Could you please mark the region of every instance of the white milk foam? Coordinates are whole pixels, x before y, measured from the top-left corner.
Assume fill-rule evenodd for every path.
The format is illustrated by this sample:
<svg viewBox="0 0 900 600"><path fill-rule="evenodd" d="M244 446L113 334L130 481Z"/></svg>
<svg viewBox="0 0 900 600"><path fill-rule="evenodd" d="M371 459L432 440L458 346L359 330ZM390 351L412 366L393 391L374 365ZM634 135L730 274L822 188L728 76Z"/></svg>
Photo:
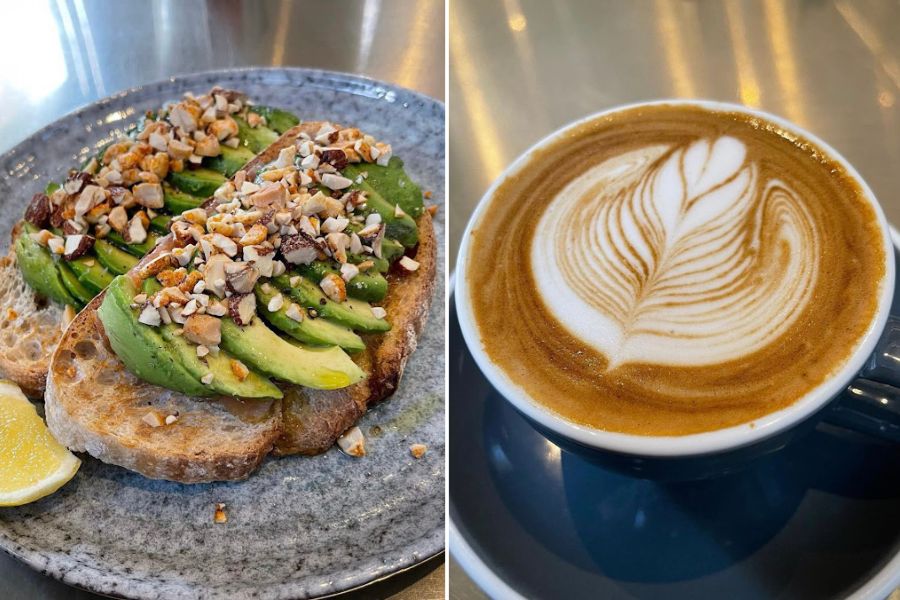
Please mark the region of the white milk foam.
<svg viewBox="0 0 900 600"><path fill-rule="evenodd" d="M690 366L707 365L739 358L769 345L792 324L810 300L818 270L819 231L803 201L781 180L760 181L757 165L748 157L745 145L733 136L699 141L683 147L652 146L611 158L572 181L553 198L538 223L532 245L531 266L541 296L549 310L572 334L607 357L611 368L626 363Z"/></svg>

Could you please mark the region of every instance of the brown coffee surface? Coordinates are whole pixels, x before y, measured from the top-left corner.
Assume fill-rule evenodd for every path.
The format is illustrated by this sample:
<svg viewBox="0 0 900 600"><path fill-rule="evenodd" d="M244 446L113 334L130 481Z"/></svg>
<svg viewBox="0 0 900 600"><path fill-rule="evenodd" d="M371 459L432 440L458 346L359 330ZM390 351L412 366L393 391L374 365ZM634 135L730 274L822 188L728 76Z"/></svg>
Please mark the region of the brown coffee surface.
<svg viewBox="0 0 900 600"><path fill-rule="evenodd" d="M477 329L487 355L535 400L570 421L599 429L643 435L681 435L708 431L746 423L792 404L823 382L849 359L875 318L886 262L878 218L858 185L842 166L814 144L768 121L740 113L718 112L691 106L661 105L625 110L581 125L531 156L526 166L498 187L470 240L465 274ZM571 227L573 239L558 243L558 265L563 278L590 307L622 326L625 335L644 335L645 343L636 351L615 359L560 320L550 305L552 294L539 293L531 257L538 224L557 194L592 168L630 152L661 147L647 170L661 170L666 159L673 165L699 141L723 139L723 135L740 141L753 168L746 177L751 193L744 225L709 234L729 247L742 272L714 289L715 301L734 310L739 323L744 305L756 308L790 256L790 248L766 230L783 220L782 189L790 191L795 212L801 212L813 246L805 247L814 265L800 264L816 271L795 293L803 296L773 324L753 313L769 338L747 329L748 351L741 355L734 343L709 345L709 356L679 364L679 339L696 355L698 344L688 345L691 327L703 322L688 292L660 275L657 253L639 250L656 244L653 209L637 225L641 244L630 244L611 234L611 239L626 248L621 266L614 263L619 251L606 249L606 259L590 264L595 254L577 253L582 239L603 238L608 228L628 229L614 211L601 211L604 202L616 202L653 181L649 175L637 184L609 193L594 188L583 197L590 207L577 207L578 222L599 222L599 233L588 227ZM608 269L615 285L599 286L590 269ZM655 294L657 299L636 305L632 295ZM649 361L634 360L643 355L657 357ZM690 247L677 256L692 257ZM669 332L664 319L676 321ZM666 344L663 353L653 340Z"/></svg>

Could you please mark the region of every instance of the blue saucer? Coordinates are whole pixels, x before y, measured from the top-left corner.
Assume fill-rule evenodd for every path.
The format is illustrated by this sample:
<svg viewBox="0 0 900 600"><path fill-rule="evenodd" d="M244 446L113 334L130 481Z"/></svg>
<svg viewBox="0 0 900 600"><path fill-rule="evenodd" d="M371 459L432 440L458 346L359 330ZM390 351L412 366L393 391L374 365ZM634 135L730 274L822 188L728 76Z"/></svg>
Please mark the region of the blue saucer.
<svg viewBox="0 0 900 600"><path fill-rule="evenodd" d="M482 375L464 344L451 298L449 337L450 391L450 550L473 579L492 595L506 597L516 593L526 598L771 599L881 598L900 582L900 445L871 439L824 424L793 440L783 451L759 459L738 473L700 482L661 483L632 478L601 467L551 444L494 390Z"/></svg>

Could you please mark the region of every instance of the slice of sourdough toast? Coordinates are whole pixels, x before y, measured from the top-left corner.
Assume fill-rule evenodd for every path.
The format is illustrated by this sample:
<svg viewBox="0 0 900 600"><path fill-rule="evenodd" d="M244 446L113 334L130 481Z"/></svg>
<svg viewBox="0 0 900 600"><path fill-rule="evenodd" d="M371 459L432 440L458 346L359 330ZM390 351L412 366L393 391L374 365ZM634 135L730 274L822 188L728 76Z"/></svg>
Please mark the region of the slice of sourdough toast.
<svg viewBox="0 0 900 600"><path fill-rule="evenodd" d="M278 400L196 399L144 382L128 372L109 346L96 311L104 298L101 292L70 324L53 357L45 397L46 422L56 438L73 451L86 452L105 462L122 466L151 478L188 482L241 479L247 477L269 452L280 431L281 406ZM171 425L165 425L167 416L177 418Z"/></svg>
<svg viewBox="0 0 900 600"><path fill-rule="evenodd" d="M62 337L66 322L66 307L36 295L26 283L17 265L15 253L11 248L8 255L0 259L0 335L0 372L21 387L28 396L38 398L43 394L51 354Z"/></svg>
<svg viewBox="0 0 900 600"><path fill-rule="evenodd" d="M126 370L109 346L96 313L103 296L96 297L69 326L52 358L46 394L47 422L56 438L74 450L87 452L105 462L117 464L151 477L188 483L246 478L271 450L279 454L315 454L328 449L340 435L364 414L367 406L394 392L426 318L431 300L436 270L436 241L430 215L426 212L418 219L420 238L415 257L421 267L411 275L390 274L389 292L384 302L393 327L384 335L367 336L367 349L353 357L368 375L364 381L342 390L320 391L284 385L284 401L190 398L140 380ZM301 131L316 131L321 124L307 123L290 130L246 167L251 172L275 158L282 147L294 142ZM152 427L148 414L164 417L177 414L179 418L167 426ZM167 247L165 240L135 268L139 269Z"/></svg>
<svg viewBox="0 0 900 600"><path fill-rule="evenodd" d="M327 450L343 432L356 423L369 406L387 397L396 390L409 357L416 348L417 340L426 322L433 294L437 264L437 243L430 214L426 212L417 221L420 239L414 258L421 266L413 273L400 276L395 273L389 275L389 293L383 305L391 319L392 329L384 334L365 336L366 350L352 357L368 376L363 381L341 390L328 391L301 389L298 393L286 394L283 403L284 410L281 435L276 442L274 452L280 455L297 454L315 454Z"/></svg>
<svg viewBox="0 0 900 600"><path fill-rule="evenodd" d="M68 321L65 307L38 295L26 284L16 263L15 253L12 247L22 228L18 224L12 231L10 249L7 256L0 259L0 337L0 374L18 384L29 397L40 398L44 392L51 356L63 333ZM277 141L244 167L248 169L257 168L276 158L281 146L276 149ZM303 122L294 128L293 139L302 131L313 134L322 126L322 121Z"/></svg>

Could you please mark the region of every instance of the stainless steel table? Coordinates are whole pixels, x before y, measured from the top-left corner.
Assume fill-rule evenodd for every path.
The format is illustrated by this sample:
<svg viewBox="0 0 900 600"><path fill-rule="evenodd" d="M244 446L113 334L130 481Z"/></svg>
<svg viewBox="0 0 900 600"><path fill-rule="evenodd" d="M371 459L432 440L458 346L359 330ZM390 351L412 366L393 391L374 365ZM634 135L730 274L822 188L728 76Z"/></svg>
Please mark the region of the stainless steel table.
<svg viewBox="0 0 900 600"><path fill-rule="evenodd" d="M351 1L229 0L204 1L172 0L30 0L5 6L4 34L0 38L0 98L4 102L0 120L0 152L5 151L35 130L79 106L122 89L184 73L235 66L303 66L358 73L404 86L442 100L444 96L444 3L440 0L355 0ZM98 597L69 587L31 571L0 551L0 598L12 600ZM431 600L444 597L444 557L438 557L412 570L347 597L370 598L388 597Z"/></svg>
<svg viewBox="0 0 900 600"><path fill-rule="evenodd" d="M900 66L900 4L895 0L751 0L695 1L504 0L500 1L452 0L450 8L450 119L451 261L455 260L459 240L471 211L492 180L519 154L544 135L576 118L617 104L662 97L701 97L740 102L782 115L827 140L855 165L878 196L890 220L900 226ZM460 600L483 597L458 568L450 566L451 597Z"/></svg>

